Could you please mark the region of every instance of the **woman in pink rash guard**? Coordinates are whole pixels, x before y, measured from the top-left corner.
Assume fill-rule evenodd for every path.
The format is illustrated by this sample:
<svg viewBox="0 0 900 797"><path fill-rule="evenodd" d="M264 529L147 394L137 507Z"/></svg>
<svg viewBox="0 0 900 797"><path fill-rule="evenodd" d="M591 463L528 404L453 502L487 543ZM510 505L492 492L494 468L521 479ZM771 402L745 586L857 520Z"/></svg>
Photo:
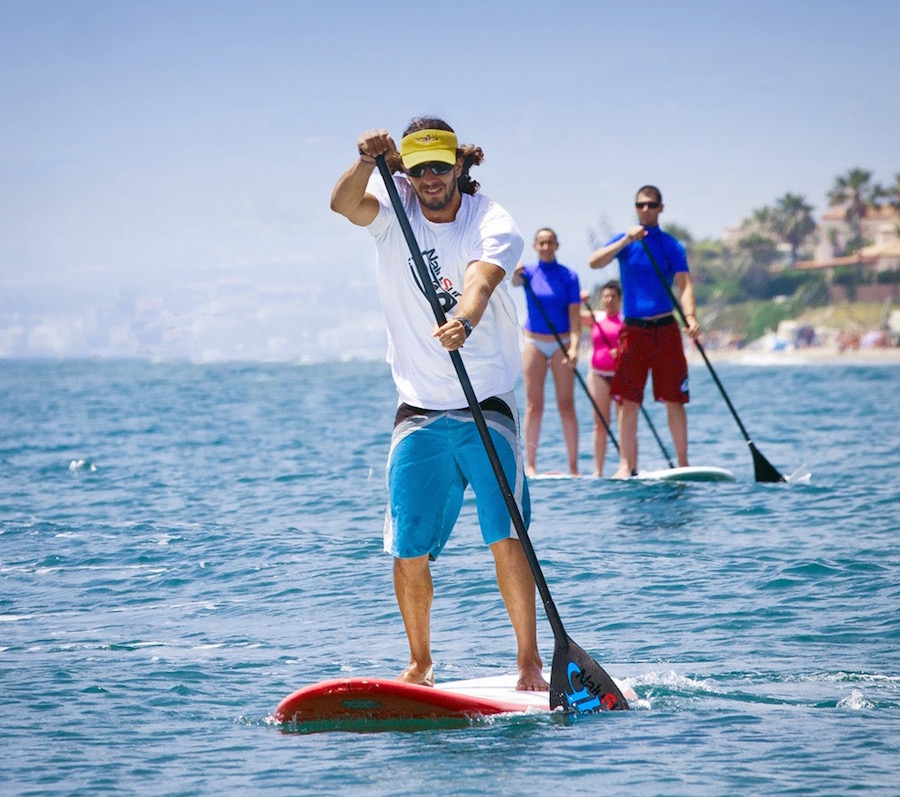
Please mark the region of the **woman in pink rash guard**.
<svg viewBox="0 0 900 797"><path fill-rule="evenodd" d="M604 285L601 290L600 300L602 312L592 313L586 310L582 313L582 325L591 330L593 352L588 381L588 388L594 402L603 414L606 421L610 422L611 400L621 401L617 397L611 396L610 383L615 372L619 331L623 322L620 312L622 293L620 282L613 280ZM595 476L602 476L607 447L608 435L605 427L594 412L593 438L595 462ZM590 293L584 291L581 298L587 303Z"/></svg>

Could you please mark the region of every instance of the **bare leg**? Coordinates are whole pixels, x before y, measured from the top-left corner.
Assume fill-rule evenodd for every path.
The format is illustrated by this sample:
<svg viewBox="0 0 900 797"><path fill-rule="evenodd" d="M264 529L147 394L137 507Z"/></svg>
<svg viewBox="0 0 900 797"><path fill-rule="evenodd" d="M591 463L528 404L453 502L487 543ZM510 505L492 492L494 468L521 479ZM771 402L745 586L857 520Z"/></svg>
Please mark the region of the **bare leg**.
<svg viewBox="0 0 900 797"><path fill-rule="evenodd" d="M590 372L588 382L589 392L594 402L600 410L608 424L610 420L610 397L609 386L605 379L592 372ZM594 410L593 415L593 442L595 462L595 476L602 476L608 441L608 435L605 427Z"/></svg>
<svg viewBox="0 0 900 797"><path fill-rule="evenodd" d="M433 600L433 586L428 555L409 559L395 558L393 572L395 592L408 638L410 650L410 664L397 679L402 681L430 686L434 685L433 667L430 644L430 613Z"/></svg>
<svg viewBox="0 0 900 797"><path fill-rule="evenodd" d="M517 659L518 675L517 690L541 691L550 689L542 674L542 661L538 650L536 624L535 582L520 542L516 539L510 538L493 543L490 547L494 556L499 589L506 605L517 640Z"/></svg>
<svg viewBox="0 0 900 797"><path fill-rule="evenodd" d="M625 399L622 403L620 410L620 466L613 478L628 478L637 468L638 449L637 434L637 424L640 405L635 402Z"/></svg>
<svg viewBox="0 0 900 797"><path fill-rule="evenodd" d="M525 450L525 471L527 476L534 476L536 472L536 455L540 433L541 423L544 406L544 387L548 366L546 357L534 346L526 342L523 354L523 381L525 390L526 404L523 427Z"/></svg>
<svg viewBox="0 0 900 797"><path fill-rule="evenodd" d="M567 450L569 471L571 475L578 475L578 427L574 399L574 388L575 376L573 367L565 361L565 355L559 350L550 361L550 367L553 374L556 392L557 404L560 415L563 434Z"/></svg>
<svg viewBox="0 0 900 797"><path fill-rule="evenodd" d="M679 467L688 467L688 437L686 409L683 404L675 402L666 402L668 422Z"/></svg>

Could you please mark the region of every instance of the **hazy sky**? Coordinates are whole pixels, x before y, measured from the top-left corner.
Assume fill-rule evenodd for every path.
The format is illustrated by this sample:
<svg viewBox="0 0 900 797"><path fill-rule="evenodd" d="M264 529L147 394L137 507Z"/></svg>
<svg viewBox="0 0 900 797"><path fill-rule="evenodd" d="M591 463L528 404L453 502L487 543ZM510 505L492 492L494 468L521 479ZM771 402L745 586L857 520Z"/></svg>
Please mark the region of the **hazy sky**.
<svg viewBox="0 0 900 797"><path fill-rule="evenodd" d="M888 183L900 169L900 58L897 54L900 6L898 0L810 0L589 2L461 2L428 4L250 0L0 0L0 356L130 356L298 360L348 354L380 356L384 342L371 239L327 208L333 183L354 157L356 136L365 129L384 126L398 137L410 117L425 113L443 116L466 142L482 145L487 161L475 171L484 191L511 211L529 242L537 226L551 225L560 235L559 260L577 269L587 288L599 279L587 267L590 229L602 236L631 224L634 188L649 181L662 187L667 204L663 222L678 222L698 237L712 237L789 191L802 194L820 211L835 177L858 165Z"/></svg>

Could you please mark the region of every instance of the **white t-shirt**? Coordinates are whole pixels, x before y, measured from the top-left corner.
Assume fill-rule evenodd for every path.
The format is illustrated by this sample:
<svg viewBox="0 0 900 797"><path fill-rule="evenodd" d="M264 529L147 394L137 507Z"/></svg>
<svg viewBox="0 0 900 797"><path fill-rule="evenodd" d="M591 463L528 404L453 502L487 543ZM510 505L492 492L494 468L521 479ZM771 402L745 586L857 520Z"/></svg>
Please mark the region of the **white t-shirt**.
<svg viewBox="0 0 900 797"><path fill-rule="evenodd" d="M432 334L437 320L420 284L412 257L380 174L375 171L366 189L382 206L368 229L376 241L378 282L388 331L387 357L401 401L424 409L450 409L467 407L467 402L448 352ZM433 275L433 284L446 314L451 317L462 293L466 268L472 261L484 261L498 266L511 275L521 256L525 243L513 219L502 207L483 195L462 194L462 203L454 222L434 223L425 219L414 191L405 176L393 177L424 260ZM483 316L460 352L478 401L512 390L521 370L520 333L515 308L504 281L493 292Z"/></svg>

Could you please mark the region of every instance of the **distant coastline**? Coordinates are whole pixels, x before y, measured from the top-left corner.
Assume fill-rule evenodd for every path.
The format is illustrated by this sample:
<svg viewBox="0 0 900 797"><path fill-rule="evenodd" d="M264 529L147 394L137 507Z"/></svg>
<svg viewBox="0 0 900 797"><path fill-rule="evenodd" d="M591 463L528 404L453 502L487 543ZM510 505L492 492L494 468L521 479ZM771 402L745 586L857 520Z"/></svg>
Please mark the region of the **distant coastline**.
<svg viewBox="0 0 900 797"><path fill-rule="evenodd" d="M818 346L772 350L750 346L742 349L704 349L711 362L724 362L747 365L791 365L814 364L854 365L900 365L900 347L845 350L841 351L833 346ZM690 365L702 364L702 357L690 343L685 350Z"/></svg>
<svg viewBox="0 0 900 797"><path fill-rule="evenodd" d="M890 301L881 303L869 302L840 302L808 309L795 318L782 321L760 338L747 342L738 334L713 328L705 333L701 341L710 359L750 364L798 364L807 363L826 364L900 364L900 311L892 309ZM685 337L685 349L689 359L702 360L693 345Z"/></svg>

